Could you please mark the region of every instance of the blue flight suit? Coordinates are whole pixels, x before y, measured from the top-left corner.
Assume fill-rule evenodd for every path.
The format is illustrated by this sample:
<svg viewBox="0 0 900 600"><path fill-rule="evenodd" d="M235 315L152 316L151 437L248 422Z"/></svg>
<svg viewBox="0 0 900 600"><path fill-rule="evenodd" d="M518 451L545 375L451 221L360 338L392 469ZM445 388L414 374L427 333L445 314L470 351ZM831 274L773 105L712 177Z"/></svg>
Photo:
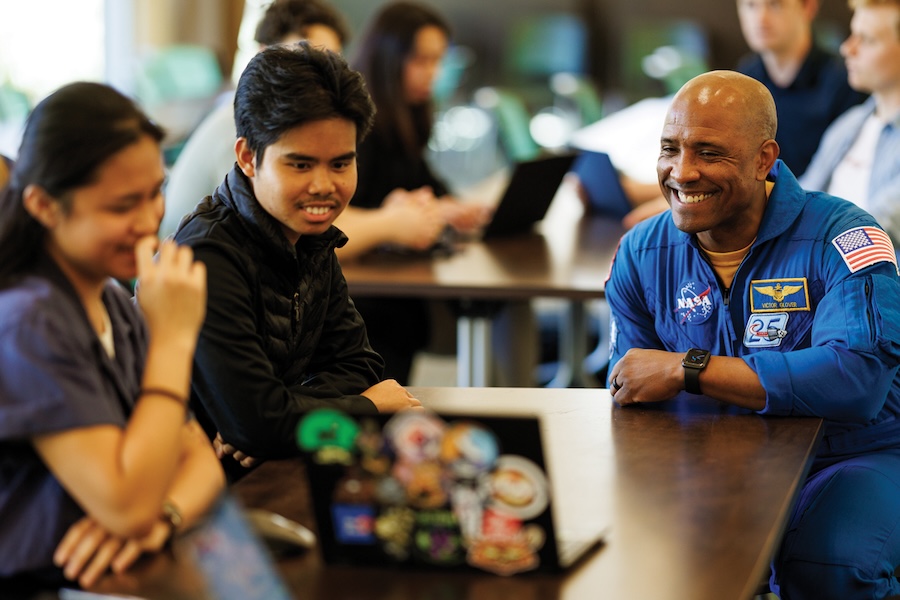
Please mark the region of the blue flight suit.
<svg viewBox="0 0 900 600"><path fill-rule="evenodd" d="M710 350L713 355L741 357L758 376L766 393L766 406L759 414L824 417L825 435L773 566L772 587L782 600L876 598L900 593L900 582L892 575L900 560L900 324L900 279L890 242L871 216L849 202L824 194L804 191L780 159L772 170L775 183L756 239L736 273L730 289L724 288L694 237L676 229L669 211L640 224L623 238L605 289L611 312L611 368L629 348L650 348L682 353L693 347Z"/></svg>

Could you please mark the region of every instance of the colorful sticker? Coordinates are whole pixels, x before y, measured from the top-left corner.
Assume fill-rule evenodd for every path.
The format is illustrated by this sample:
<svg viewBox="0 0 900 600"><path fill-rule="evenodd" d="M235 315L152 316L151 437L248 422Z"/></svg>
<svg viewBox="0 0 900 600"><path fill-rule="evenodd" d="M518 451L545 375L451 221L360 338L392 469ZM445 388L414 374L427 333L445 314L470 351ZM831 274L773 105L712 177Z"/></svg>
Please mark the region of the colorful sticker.
<svg viewBox="0 0 900 600"><path fill-rule="evenodd" d="M784 278L782 279L752 280L750 284L750 307L752 313L768 313L798 311L810 311L810 307L807 278Z"/></svg>
<svg viewBox="0 0 900 600"><path fill-rule="evenodd" d="M333 487L331 502L332 523L338 544L377 545L390 559L448 565L466 563L489 572L507 575L534 569L540 564L539 551L547 536L541 526L526 521L545 514L550 502L549 485L543 470L533 461L519 455L501 455L497 435L478 422L463 420L449 424L433 413L414 411L397 413L380 429L376 420L361 416L359 424L342 412L327 409L309 412L298 428L298 440L304 450L312 451L319 462L350 462Z"/></svg>
<svg viewBox="0 0 900 600"><path fill-rule="evenodd" d="M512 515L521 520L534 518L545 510L549 502L549 485L543 472L532 460L516 455L503 455L498 458L495 470L488 474L484 483L487 489L488 504L491 508Z"/></svg>
<svg viewBox="0 0 900 600"><path fill-rule="evenodd" d="M352 464L352 458L349 453L354 447L356 438L359 431L359 426L353 418L338 410L327 409L315 409L306 414L300 422L297 428L297 443L301 449L310 452L315 452L315 460L323 464Z"/></svg>
<svg viewBox="0 0 900 600"><path fill-rule="evenodd" d="M440 446L446 426L443 420L431 414L414 411L404 411L396 414L384 427L384 434L396 453L399 460L414 463L439 460Z"/></svg>
<svg viewBox="0 0 900 600"><path fill-rule="evenodd" d="M492 433L482 426L474 423L464 422L455 422L447 430L440 447L440 459L456 477L464 479L473 479L492 468L499 454L499 446L496 438Z"/></svg>
<svg viewBox="0 0 900 600"><path fill-rule="evenodd" d="M709 284L693 281L681 284L676 296L675 302L676 306L675 312L680 324L688 324L695 325L703 323L712 315L714 308L711 296L712 289Z"/></svg>
<svg viewBox="0 0 900 600"><path fill-rule="evenodd" d="M539 559L536 552L538 548L533 546L528 535L523 530L520 534L512 538L484 538L476 541L468 548L467 561L472 566L500 575L507 576L535 569L539 564Z"/></svg>
<svg viewBox="0 0 900 600"><path fill-rule="evenodd" d="M787 333L787 325L790 315L786 313L773 313L751 314L746 327L743 343L745 347L751 348L772 347L780 346Z"/></svg>
<svg viewBox="0 0 900 600"><path fill-rule="evenodd" d="M443 474L441 465L436 462L425 462L412 465L410 470L411 476L406 486L408 500L410 505L415 508L430 509L441 507L447 503L448 498L444 488Z"/></svg>
<svg viewBox="0 0 900 600"><path fill-rule="evenodd" d="M414 542L413 546L416 556L429 563L449 565L458 564L464 560L466 552L463 545L458 522L455 516L451 511L443 510L421 511L416 516L415 530L413 536Z"/></svg>
<svg viewBox="0 0 900 600"><path fill-rule="evenodd" d="M382 545L386 553L398 560L406 560L409 556L413 529L415 522L415 511L405 507L390 507L375 520L375 534L382 541Z"/></svg>
<svg viewBox="0 0 900 600"><path fill-rule="evenodd" d="M367 505L345 504L333 504L332 509L332 515L335 537L338 542L348 544L357 544L366 545L375 543L374 528L374 507Z"/></svg>

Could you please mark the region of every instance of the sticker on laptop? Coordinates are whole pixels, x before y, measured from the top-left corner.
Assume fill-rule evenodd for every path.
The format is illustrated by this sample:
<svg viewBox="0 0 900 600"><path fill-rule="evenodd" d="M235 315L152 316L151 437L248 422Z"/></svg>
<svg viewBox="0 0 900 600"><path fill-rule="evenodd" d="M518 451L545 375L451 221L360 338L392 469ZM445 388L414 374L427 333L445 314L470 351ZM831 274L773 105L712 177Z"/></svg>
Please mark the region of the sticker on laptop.
<svg viewBox="0 0 900 600"><path fill-rule="evenodd" d="M381 428L374 417L353 418L332 408L309 411L298 427L298 444L321 464L347 465L333 488L331 514L337 543L378 546L390 559L440 565L468 565L505 576L534 569L540 565L539 551L544 545L547 533L542 526L528 522L548 511L550 498L548 478L542 468L530 459L514 454L502 454L497 436L485 425L469 420L449 422L430 412L405 410L393 416Z"/></svg>

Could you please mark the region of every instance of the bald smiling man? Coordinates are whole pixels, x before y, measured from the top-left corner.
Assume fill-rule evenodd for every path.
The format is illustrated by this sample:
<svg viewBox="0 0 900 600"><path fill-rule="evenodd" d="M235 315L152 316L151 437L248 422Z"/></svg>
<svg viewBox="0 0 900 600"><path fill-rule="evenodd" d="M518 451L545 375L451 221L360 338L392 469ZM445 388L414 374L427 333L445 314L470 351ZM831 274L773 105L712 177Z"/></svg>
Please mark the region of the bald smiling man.
<svg viewBox="0 0 900 600"><path fill-rule="evenodd" d="M671 210L639 224L623 238L605 290L611 309L611 361L608 381L616 402L623 406L670 400L687 392L770 415L815 416L826 420L825 436L773 564L772 587L782 600L883 598L900 593L894 570L900 562L900 421L900 380L900 280L891 241L870 215L845 200L801 189L792 173L778 158L776 110L771 95L761 83L734 71L706 72L687 83L673 98L661 135L658 180Z"/></svg>

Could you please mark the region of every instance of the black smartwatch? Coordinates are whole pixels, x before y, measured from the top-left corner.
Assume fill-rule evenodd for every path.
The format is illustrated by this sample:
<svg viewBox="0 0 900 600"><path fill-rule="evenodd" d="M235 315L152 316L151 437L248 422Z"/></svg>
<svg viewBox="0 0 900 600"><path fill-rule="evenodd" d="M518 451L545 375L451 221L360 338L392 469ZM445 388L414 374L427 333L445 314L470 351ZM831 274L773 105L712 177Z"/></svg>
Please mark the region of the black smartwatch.
<svg viewBox="0 0 900 600"><path fill-rule="evenodd" d="M711 355L710 351L700 349L692 348L687 351L682 361L684 370L685 391L692 394L701 394L699 378L700 372L707 367Z"/></svg>

